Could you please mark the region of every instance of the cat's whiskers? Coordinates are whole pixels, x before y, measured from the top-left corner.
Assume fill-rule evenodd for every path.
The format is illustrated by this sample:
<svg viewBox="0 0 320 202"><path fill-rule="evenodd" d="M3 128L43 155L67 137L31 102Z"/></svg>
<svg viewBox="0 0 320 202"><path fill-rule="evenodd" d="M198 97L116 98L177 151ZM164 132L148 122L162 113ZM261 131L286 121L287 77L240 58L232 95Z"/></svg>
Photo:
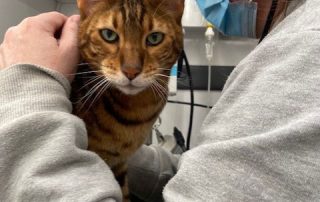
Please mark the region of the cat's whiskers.
<svg viewBox="0 0 320 202"><path fill-rule="evenodd" d="M152 82L150 86L150 87L153 93L155 100L157 98L156 93Z"/></svg>
<svg viewBox="0 0 320 202"><path fill-rule="evenodd" d="M155 18L155 16L157 13L159 9L165 1L166 0L162 0L160 4L159 4L155 10L155 11L152 17Z"/></svg>
<svg viewBox="0 0 320 202"><path fill-rule="evenodd" d="M79 98L80 99L76 102L78 103L82 103L83 105L82 104L81 109L86 102L88 97L90 97L92 93L93 90L94 92L94 89L103 81L101 81L96 84L87 92L86 93L83 97ZM85 100L84 102L82 101Z"/></svg>
<svg viewBox="0 0 320 202"><path fill-rule="evenodd" d="M167 86L168 82L166 81L164 81L160 79L155 79L155 81L160 85L159 88L160 86L163 90L163 92L166 92L167 90L168 89L163 86Z"/></svg>
<svg viewBox="0 0 320 202"><path fill-rule="evenodd" d="M152 86L153 84L155 88L163 103L166 103L167 97L167 89L160 84L157 79L154 79L152 83Z"/></svg>
<svg viewBox="0 0 320 202"><path fill-rule="evenodd" d="M94 76L90 75L88 76L84 76L78 77L84 79L89 79L90 80L94 77L99 76L97 75ZM100 76L101 76L101 75L100 74Z"/></svg>
<svg viewBox="0 0 320 202"><path fill-rule="evenodd" d="M153 85L154 79L151 78L153 77L149 77L145 79L148 84L149 82L149 85L153 93L155 99L156 97L157 99L157 96Z"/></svg>
<svg viewBox="0 0 320 202"><path fill-rule="evenodd" d="M165 103L166 102L164 98L163 99L163 94L162 94L160 89L158 87L156 83L152 83L151 85L152 87L155 91L158 96L159 98L160 96L161 102L161 103Z"/></svg>
<svg viewBox="0 0 320 202"><path fill-rule="evenodd" d="M103 75L97 75L99 76L94 76L94 77L88 80L88 82L86 82L86 84L82 86L79 90L79 91L93 83L100 79L104 77Z"/></svg>
<svg viewBox="0 0 320 202"><path fill-rule="evenodd" d="M88 101L95 92L103 85L104 85L107 80L104 79L102 80L96 84L87 92L85 96L84 96L79 100L80 104L84 99L84 101L81 106L80 109L84 109L83 108Z"/></svg>
<svg viewBox="0 0 320 202"><path fill-rule="evenodd" d="M89 63L81 63L77 64L77 66L81 66L90 65Z"/></svg>
<svg viewBox="0 0 320 202"><path fill-rule="evenodd" d="M79 90L81 90L91 85L93 85L89 91L81 98L76 102L78 103L82 103L79 109L83 109L87 102L94 96L93 100L90 104L88 109L90 109L96 101L96 100L100 98L104 91L108 89L109 86L110 88L111 82L105 77L104 72L106 71L100 70L93 70L91 71L84 71L73 74L74 75L87 75L94 74L96 75L91 76L87 76L88 81L86 81L86 84L82 86ZM90 63L81 63L77 65L80 66L88 65L94 67L104 67L108 68L112 66ZM85 78L86 77L81 77L81 78ZM98 82L95 84L93 83Z"/></svg>
<svg viewBox="0 0 320 202"><path fill-rule="evenodd" d="M166 71L170 71L173 69L171 68L166 69L168 68L157 68L158 70L162 70L164 74L165 72ZM181 71L177 71L177 73L181 74L183 72ZM158 71L160 72L156 72L159 74L161 74L161 71Z"/></svg>
<svg viewBox="0 0 320 202"><path fill-rule="evenodd" d="M104 83L101 84L102 87L100 91L98 92L97 93L90 105L89 104L88 110L93 106L97 99L98 101L99 99L108 88L110 87L111 83L109 80L105 79L104 78Z"/></svg>
<svg viewBox="0 0 320 202"><path fill-rule="evenodd" d="M159 76L160 78L158 78L158 81L160 81L165 85L169 84L168 83L168 81L166 81L159 79L162 77L166 78L170 78L172 76L169 76L161 74L155 74L155 76ZM183 80L186 78L176 78L178 83L179 81L180 83L184 81Z"/></svg>
<svg viewBox="0 0 320 202"><path fill-rule="evenodd" d="M67 74L70 75L75 75L73 76L77 75L81 75L94 73L103 72L100 70L98 71L89 71L79 72L72 74Z"/></svg>
<svg viewBox="0 0 320 202"><path fill-rule="evenodd" d="M162 87L167 86L169 81L167 80L163 80L163 77L155 77L155 79L159 82L161 82L162 86ZM162 75L165 76L167 75Z"/></svg>
<svg viewBox="0 0 320 202"><path fill-rule="evenodd" d="M169 78L171 77L163 74L153 74L156 76L160 76L168 78Z"/></svg>
<svg viewBox="0 0 320 202"><path fill-rule="evenodd" d="M86 72L78 72L73 74L69 74L67 75L74 76L79 75L90 74L100 72L102 71L88 71Z"/></svg>

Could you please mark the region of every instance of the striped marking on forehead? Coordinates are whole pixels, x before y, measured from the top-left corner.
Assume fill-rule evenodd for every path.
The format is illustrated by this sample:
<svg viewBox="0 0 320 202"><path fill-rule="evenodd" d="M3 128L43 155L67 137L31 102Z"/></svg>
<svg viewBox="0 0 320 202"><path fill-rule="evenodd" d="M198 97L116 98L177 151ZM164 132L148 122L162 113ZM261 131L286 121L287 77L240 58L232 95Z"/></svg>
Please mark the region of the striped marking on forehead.
<svg viewBox="0 0 320 202"><path fill-rule="evenodd" d="M127 24L142 24L145 13L145 8L142 0L122 0L121 5L121 12L124 18L124 20L126 23Z"/></svg>

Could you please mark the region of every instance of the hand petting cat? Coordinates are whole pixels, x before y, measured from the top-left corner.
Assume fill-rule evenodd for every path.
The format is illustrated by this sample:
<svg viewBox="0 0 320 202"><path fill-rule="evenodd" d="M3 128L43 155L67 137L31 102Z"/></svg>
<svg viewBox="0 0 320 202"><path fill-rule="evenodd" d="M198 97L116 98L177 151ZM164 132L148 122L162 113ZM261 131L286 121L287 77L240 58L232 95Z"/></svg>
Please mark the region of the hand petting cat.
<svg viewBox="0 0 320 202"><path fill-rule="evenodd" d="M59 72L72 81L74 76L73 75L76 71L79 58L77 43L77 37L79 20L79 16L76 15L69 17L57 12L50 12L27 18L18 25L9 29L6 33L3 42L0 46L0 70L13 65L23 63L39 65Z"/></svg>

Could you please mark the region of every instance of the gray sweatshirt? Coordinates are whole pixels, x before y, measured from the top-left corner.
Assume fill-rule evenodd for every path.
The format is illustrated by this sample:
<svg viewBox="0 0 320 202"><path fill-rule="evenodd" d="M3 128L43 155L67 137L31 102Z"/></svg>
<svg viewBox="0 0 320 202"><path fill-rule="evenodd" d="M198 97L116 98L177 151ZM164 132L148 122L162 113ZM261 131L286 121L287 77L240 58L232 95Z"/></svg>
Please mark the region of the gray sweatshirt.
<svg viewBox="0 0 320 202"><path fill-rule="evenodd" d="M219 201L320 201L320 17L320 0L299 1L300 5L247 57L238 65L228 80L221 98L211 111L203 124L199 145L182 155L178 163L177 158L157 147L143 147L133 158L130 164L131 180L130 188L139 196L152 201L158 201L155 197L163 185L178 171L165 187L163 194L165 201L172 202ZM108 166L95 154L86 150L87 140L85 126L80 119L70 114L72 105L68 99L70 86L66 79L56 72L32 65L17 65L0 71L0 201L121 201L120 190Z"/></svg>

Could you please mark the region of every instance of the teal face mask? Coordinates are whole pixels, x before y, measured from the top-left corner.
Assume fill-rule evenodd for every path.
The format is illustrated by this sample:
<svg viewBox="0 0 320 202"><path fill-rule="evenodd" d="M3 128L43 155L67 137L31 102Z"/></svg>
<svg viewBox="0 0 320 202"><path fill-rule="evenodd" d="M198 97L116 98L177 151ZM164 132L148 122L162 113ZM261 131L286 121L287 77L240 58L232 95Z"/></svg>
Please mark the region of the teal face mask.
<svg viewBox="0 0 320 202"><path fill-rule="evenodd" d="M212 23L219 31L226 35L231 36L235 36L252 38L256 38L256 29L257 7L257 3L249 0L240 0L236 2L229 2L229 0L196 0L199 7L203 15L204 15L208 22Z"/></svg>

